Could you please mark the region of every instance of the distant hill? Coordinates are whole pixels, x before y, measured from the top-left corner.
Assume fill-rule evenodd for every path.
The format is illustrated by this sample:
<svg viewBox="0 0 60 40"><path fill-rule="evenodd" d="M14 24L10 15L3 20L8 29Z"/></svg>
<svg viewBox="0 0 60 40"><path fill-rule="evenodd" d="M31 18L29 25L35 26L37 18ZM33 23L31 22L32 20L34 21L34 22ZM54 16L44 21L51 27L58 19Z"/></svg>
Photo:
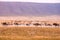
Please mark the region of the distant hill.
<svg viewBox="0 0 60 40"><path fill-rule="evenodd" d="M60 15L60 3L35 3L23 2L0 2L0 16L45 16L49 15L47 16L52 15Z"/></svg>

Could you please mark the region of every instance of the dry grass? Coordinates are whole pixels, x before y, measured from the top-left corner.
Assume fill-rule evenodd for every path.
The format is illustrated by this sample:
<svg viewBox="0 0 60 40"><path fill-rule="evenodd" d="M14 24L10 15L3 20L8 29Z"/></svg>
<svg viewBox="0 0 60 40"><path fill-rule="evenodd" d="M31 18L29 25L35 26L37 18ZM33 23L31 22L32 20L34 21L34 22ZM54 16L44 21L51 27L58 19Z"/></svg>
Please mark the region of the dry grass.
<svg viewBox="0 0 60 40"><path fill-rule="evenodd" d="M60 28L47 28L35 27L0 27L0 40L60 40Z"/></svg>

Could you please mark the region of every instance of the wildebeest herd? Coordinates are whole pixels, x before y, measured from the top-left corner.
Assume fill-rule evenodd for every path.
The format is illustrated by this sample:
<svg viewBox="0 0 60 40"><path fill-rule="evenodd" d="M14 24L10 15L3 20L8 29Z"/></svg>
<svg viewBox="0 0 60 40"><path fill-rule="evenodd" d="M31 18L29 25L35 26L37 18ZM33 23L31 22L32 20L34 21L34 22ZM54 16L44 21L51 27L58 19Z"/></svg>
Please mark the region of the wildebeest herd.
<svg viewBox="0 0 60 40"><path fill-rule="evenodd" d="M22 20L16 21L17 20L13 21L4 21L0 23L0 24L4 26L14 25L21 26L21 25L25 26L23 25L28 26L32 26L30 25L35 26L37 27L38 26L42 27L40 26L50 26L59 27L60 25L59 23L55 22L50 23L42 21L20 21Z"/></svg>

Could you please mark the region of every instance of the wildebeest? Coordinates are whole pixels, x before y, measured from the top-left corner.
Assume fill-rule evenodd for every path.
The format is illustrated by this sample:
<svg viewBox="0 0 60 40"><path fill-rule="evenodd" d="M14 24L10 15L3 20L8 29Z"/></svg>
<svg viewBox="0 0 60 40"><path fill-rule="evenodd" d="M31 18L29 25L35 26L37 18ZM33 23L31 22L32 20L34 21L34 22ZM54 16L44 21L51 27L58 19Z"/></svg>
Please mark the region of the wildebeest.
<svg viewBox="0 0 60 40"><path fill-rule="evenodd" d="M59 26L59 24L57 23L53 23L54 26Z"/></svg>
<svg viewBox="0 0 60 40"><path fill-rule="evenodd" d="M4 22L3 21L2 25L10 25L8 23Z"/></svg>
<svg viewBox="0 0 60 40"><path fill-rule="evenodd" d="M51 26L53 25L49 23L45 23L45 26Z"/></svg>
<svg viewBox="0 0 60 40"><path fill-rule="evenodd" d="M35 23L32 25L39 26L42 24L36 23Z"/></svg>

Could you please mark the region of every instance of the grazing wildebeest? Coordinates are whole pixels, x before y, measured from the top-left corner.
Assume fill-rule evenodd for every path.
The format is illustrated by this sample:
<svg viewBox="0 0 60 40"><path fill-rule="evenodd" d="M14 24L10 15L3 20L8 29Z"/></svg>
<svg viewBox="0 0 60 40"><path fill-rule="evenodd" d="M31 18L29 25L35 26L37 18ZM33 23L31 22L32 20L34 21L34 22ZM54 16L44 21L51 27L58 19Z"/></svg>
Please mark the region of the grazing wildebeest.
<svg viewBox="0 0 60 40"><path fill-rule="evenodd" d="M28 26L30 26L30 24L25 24Z"/></svg>
<svg viewBox="0 0 60 40"><path fill-rule="evenodd" d="M8 23L4 22L3 21L2 25L10 25Z"/></svg>
<svg viewBox="0 0 60 40"><path fill-rule="evenodd" d="M45 23L45 26L53 26L49 23Z"/></svg>
<svg viewBox="0 0 60 40"><path fill-rule="evenodd" d="M59 26L59 24L57 23L53 23L54 26Z"/></svg>
<svg viewBox="0 0 60 40"><path fill-rule="evenodd" d="M32 25L39 26L42 24L36 23L35 23Z"/></svg>
<svg viewBox="0 0 60 40"><path fill-rule="evenodd" d="M14 25L20 25L18 23L14 23Z"/></svg>

